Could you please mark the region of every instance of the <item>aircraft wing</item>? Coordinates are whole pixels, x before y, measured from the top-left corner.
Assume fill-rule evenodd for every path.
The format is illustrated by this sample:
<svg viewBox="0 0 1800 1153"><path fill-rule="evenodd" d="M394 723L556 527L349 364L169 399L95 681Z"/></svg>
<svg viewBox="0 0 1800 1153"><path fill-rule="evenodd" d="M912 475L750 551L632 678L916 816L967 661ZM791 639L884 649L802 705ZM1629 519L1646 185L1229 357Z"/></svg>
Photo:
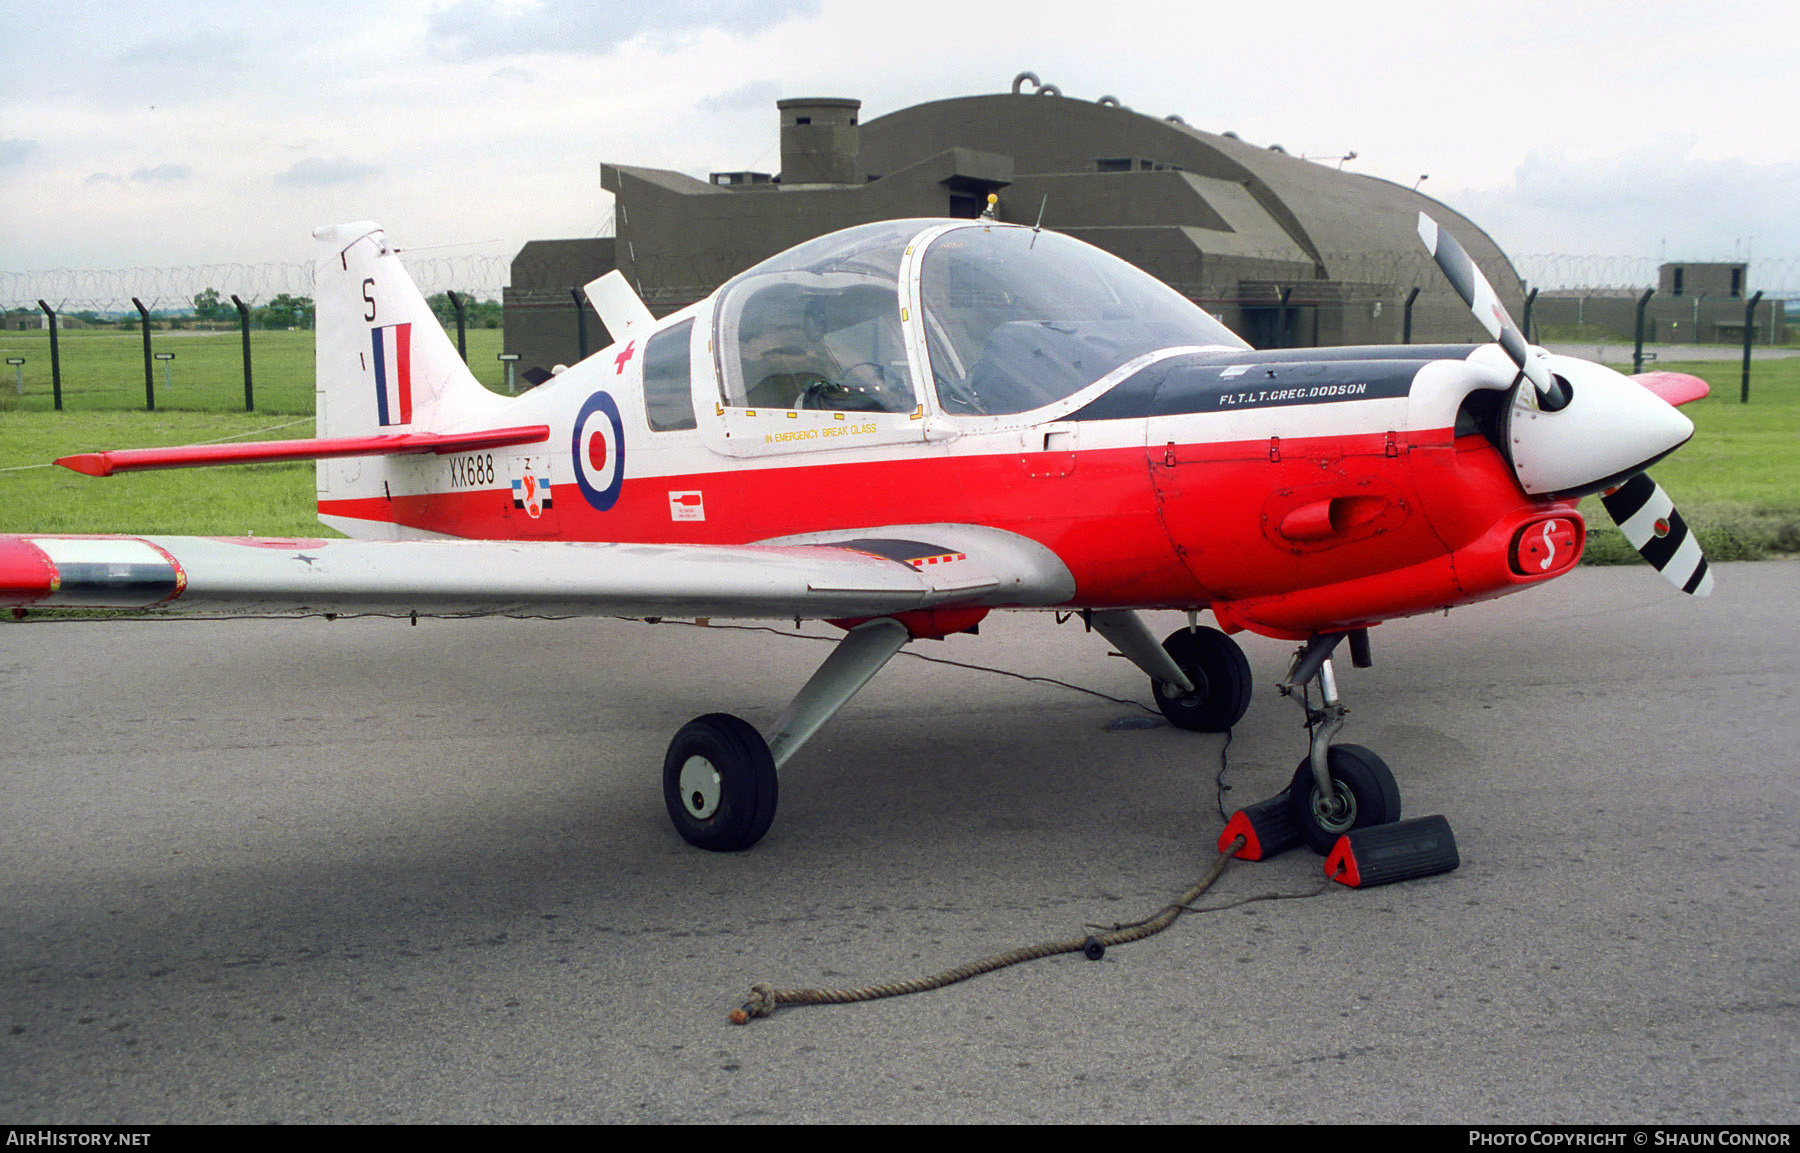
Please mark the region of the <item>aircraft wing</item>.
<svg viewBox="0 0 1800 1153"><path fill-rule="evenodd" d="M1068 570L1044 547L1000 530L950 525L867 530L841 542L815 544L687 545L446 539L394 541L242 538L0 535L0 606L160 608L234 615L344 613L380 611L467 615L550 613L578 615L836 619L880 615L944 605L1031 605L1060 603L1074 593Z"/></svg>

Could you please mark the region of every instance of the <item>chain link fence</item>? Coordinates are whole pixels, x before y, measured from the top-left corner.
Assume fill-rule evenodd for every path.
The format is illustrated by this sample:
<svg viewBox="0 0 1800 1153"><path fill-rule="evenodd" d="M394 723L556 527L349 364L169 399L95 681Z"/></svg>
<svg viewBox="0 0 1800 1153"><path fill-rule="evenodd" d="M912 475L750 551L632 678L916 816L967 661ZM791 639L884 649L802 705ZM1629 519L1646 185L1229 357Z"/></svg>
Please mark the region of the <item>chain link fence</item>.
<svg viewBox="0 0 1800 1153"><path fill-rule="evenodd" d="M257 306L282 295L311 297L313 267L308 263L229 264L0 272L0 312L36 311L40 299L61 313L93 312L116 317L134 311L133 300L142 300L154 314L190 311L195 298L209 289ZM1657 285L1659 261L1646 257L1533 253L1513 259L1513 268L1528 287L1548 291L1590 290L1597 293L1639 291ZM671 256L633 254L630 261L640 281L671 299L700 296L766 255L750 248L743 251ZM402 252L405 264L424 293L454 291L483 299L500 299L511 278L512 255L496 253L437 255ZM1329 281L1385 287L1398 292L1438 285L1440 274L1427 254L1357 252L1321 255L1318 263L1328 270ZM1206 255L1187 251L1161 260L1152 254L1139 261L1146 270L1172 284L1202 288L1224 300L1237 295L1236 284L1210 283ZM1771 299L1800 299L1800 257L1750 261L1746 292L1761 291ZM561 269L534 269L537 284L561 281L577 289L595 274L590 265L572 259ZM1292 250L1265 254L1235 253L1233 259L1292 265ZM1505 279L1502 268L1486 270L1497 283Z"/></svg>
<svg viewBox="0 0 1800 1153"><path fill-rule="evenodd" d="M311 413L311 263L263 263L0 272L0 408L150 407L175 405ZM1226 280L1205 253L1143 252L1136 262L1195 301L1237 323L1277 324L1279 344L1358 343L1410 338L1414 342L1485 340L1447 290L1436 264L1424 253L1326 253L1302 270L1289 252L1231 254L1239 278ZM515 256L496 252L402 253L409 272L428 297L452 292L461 304L504 301L508 311L566 310L571 324L588 310L578 302L579 287L598 274L591 241L557 243L538 251L525 287L514 287ZM1497 284L1509 283L1513 271L1539 293L1535 322L1586 322L1618 312L1615 302L1657 284L1659 262L1651 258L1535 253L1483 271ZM658 316L688 305L767 254L750 249L677 256L638 255L620 242L616 256ZM496 357L505 350L496 307L488 303L479 322L464 314L466 357L479 378L499 392L519 387ZM1800 257L1751 261L1745 295L1760 291L1768 301L1800 300ZM1657 334L1740 339L1696 311L1690 324L1667 320ZM453 312L440 305L439 313L453 339L458 335ZM1246 263L1265 265L1268 275L1243 280ZM153 331L144 345L141 317L148 313ZM240 321L247 312L254 332L244 338ZM598 342L598 318L586 317ZM1706 305L1716 310L1728 302L1716 297ZM1778 336L1772 325L1758 343Z"/></svg>

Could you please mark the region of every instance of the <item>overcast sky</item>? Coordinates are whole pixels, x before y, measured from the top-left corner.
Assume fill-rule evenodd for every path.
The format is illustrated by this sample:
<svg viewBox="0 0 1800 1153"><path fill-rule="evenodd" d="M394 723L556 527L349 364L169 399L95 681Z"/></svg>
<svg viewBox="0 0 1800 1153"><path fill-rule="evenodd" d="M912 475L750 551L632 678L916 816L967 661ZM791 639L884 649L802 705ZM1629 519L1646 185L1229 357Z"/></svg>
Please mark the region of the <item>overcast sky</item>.
<svg viewBox="0 0 1800 1153"><path fill-rule="evenodd" d="M775 99L793 96L860 97L864 120L935 98L1008 91L1014 74L1030 69L1074 99L1110 94L1137 110L1314 157L1358 153L1347 169L1413 185L1473 217L1512 255L1560 253L1687 259L1800 258L1800 6L1789 0L1545 0L1250 4L952 0L425 0L37 3L8 0L0 10L0 271L309 260L311 226L371 217L403 247L473 244L471 251L512 253L528 238L596 235L610 222L610 202L597 186L600 160L690 172L779 169Z"/></svg>

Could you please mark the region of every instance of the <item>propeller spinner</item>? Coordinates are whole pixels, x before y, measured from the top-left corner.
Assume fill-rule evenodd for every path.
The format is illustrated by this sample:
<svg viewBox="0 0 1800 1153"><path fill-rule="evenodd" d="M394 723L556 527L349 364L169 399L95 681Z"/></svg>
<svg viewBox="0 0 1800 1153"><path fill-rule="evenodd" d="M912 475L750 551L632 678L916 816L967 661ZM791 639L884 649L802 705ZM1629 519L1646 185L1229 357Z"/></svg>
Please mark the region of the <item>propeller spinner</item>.
<svg viewBox="0 0 1800 1153"><path fill-rule="evenodd" d="M1431 218L1421 212L1418 227L1421 238L1460 297L1521 372L1508 395L1501 447L1525 492L1559 499L1604 491L1603 504L1632 545L1675 586L1690 595L1705 596L1712 590L1712 578L1699 545L1663 490L1642 471L1692 437L1693 423L1651 390L1604 366L1570 358L1554 357L1530 345L1466 250Z"/></svg>

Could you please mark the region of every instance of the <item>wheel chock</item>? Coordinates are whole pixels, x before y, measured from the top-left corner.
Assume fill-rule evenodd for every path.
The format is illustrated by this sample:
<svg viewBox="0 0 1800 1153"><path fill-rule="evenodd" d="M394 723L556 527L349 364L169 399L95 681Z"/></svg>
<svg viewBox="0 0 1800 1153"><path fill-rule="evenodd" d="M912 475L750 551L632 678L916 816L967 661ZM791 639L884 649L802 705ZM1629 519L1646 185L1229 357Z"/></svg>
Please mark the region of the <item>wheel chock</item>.
<svg viewBox="0 0 1800 1153"><path fill-rule="evenodd" d="M1274 857L1299 845L1303 839L1290 814L1289 793L1285 790L1273 797L1240 810L1231 817L1219 839L1218 851L1222 853L1229 851L1235 840L1242 836L1244 844L1234 855L1240 859L1259 861Z"/></svg>
<svg viewBox="0 0 1800 1153"><path fill-rule="evenodd" d="M1451 827L1443 816L1435 815L1355 829L1341 837L1326 858L1324 867L1327 877L1353 888L1367 888L1452 871L1461 864Z"/></svg>

